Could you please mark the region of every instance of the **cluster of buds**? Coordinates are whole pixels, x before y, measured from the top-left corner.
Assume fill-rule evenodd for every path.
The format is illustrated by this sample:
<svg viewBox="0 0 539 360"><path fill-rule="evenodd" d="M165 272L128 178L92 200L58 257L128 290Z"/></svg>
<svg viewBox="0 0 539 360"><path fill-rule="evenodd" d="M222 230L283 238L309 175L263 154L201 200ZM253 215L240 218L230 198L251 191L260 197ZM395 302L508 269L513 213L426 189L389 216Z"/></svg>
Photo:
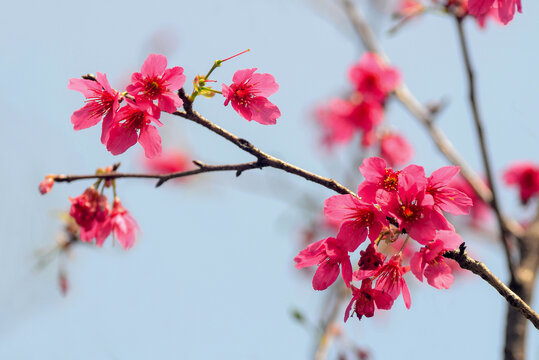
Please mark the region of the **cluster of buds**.
<svg viewBox="0 0 539 360"><path fill-rule="evenodd" d="M373 53L366 53L360 60L349 69L348 77L354 89L347 99L338 98L331 100L329 104L318 108L317 117L324 133L323 142L327 145L349 142L358 131L362 134L362 146L367 147L376 144L380 145L379 152L392 166L404 164L410 160L413 154L412 146L399 134L393 131L376 131L384 118L384 110L387 98L391 92L397 88L401 81L401 75L397 69L386 64L380 57Z"/></svg>
<svg viewBox="0 0 539 360"><path fill-rule="evenodd" d="M354 312L358 317L373 317L375 309L390 309L397 298L402 294L405 305L409 308L411 304L410 294L403 275L410 270L422 282L424 277L430 285L439 289L448 289L453 281L451 260L444 258L443 253L458 247L462 240L444 214L463 215L469 212L473 202L466 194L450 186L450 181L459 173L459 168L454 166L443 167L435 171L427 178L422 166L410 165L400 171L393 171L383 159L374 157L365 159L359 170L366 179L359 185L357 194L331 196L325 202L324 213L328 220L339 225L337 235L315 242L299 253L294 260L297 268L319 265L312 280L314 290L324 290L336 281L340 273L344 284L352 290L352 299L346 311L345 320ZM368 247L359 253L358 269L353 269L350 257L368 237ZM388 244L402 243L399 250L387 255L380 251L380 242ZM402 250L414 239L421 247L405 257ZM403 267L403 258L409 258L410 264ZM362 284L358 287L353 284L358 281ZM394 247L388 246L388 251Z"/></svg>
<svg viewBox="0 0 539 360"><path fill-rule="evenodd" d="M72 114L71 121L75 130L81 130L96 125L102 120L102 128L101 141L113 155L120 155L138 142L143 147L146 158L160 157L162 151L161 138L156 128L164 125L160 120L161 112L173 113L184 104L177 91L183 87L186 78L181 67L166 68L168 63L165 56L158 54L150 54L142 66L141 71L133 73L131 77L131 83L122 94L111 87L105 74L97 72L95 77L90 75L85 76L81 79L73 78L69 81L68 88L82 93L86 99L86 105ZM281 111L266 98L278 90L278 85L271 74L255 74L256 69L246 69L237 71L230 86L222 84L222 92L207 87L205 83L215 81L208 78L212 71L226 60L218 60L206 76L197 75L194 82L195 87L190 99L191 103L198 94L208 97L219 92L226 98L225 105L231 102L233 107L241 116L250 121L254 120L262 124L275 124Z"/></svg>

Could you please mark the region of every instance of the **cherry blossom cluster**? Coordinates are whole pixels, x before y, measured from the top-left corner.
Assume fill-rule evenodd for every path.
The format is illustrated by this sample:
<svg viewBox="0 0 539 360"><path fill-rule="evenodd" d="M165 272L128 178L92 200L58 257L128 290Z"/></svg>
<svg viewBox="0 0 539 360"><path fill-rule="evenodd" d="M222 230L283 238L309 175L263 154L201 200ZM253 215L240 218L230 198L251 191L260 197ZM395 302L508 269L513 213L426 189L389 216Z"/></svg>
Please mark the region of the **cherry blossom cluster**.
<svg viewBox="0 0 539 360"><path fill-rule="evenodd" d="M177 91L182 88L186 79L181 66L167 68L168 63L165 56L158 54L150 54L142 66L141 71L132 74L130 83L122 93L112 88L105 74L97 72L95 78L70 79L68 88L82 93L86 99L86 105L72 114L71 121L75 130L81 130L96 125L102 120L102 128L101 141L113 155L120 155L138 142L143 147L146 158L154 158L160 156L162 151L161 138L156 128L164 125L160 120L161 112L173 113L184 104ZM279 109L266 98L278 90L278 85L271 74L255 74L256 68L240 70L235 73L231 85L222 84L222 92L206 87L206 82L211 82L208 77L215 67L219 66L225 60L217 60L217 65L205 76L197 76L191 102L198 95L212 96L219 92L226 98L225 105L231 104L240 115L249 121L254 120L262 124L275 124L280 115Z"/></svg>
<svg viewBox="0 0 539 360"><path fill-rule="evenodd" d="M461 18L471 15L475 17L480 27L484 29L487 19L491 19L499 23L507 24L513 19L516 9L521 12L521 4L520 0L430 0L428 6L425 1L415 0L401 0L398 5L396 16L409 19L425 12L430 9L442 10Z"/></svg>
<svg viewBox="0 0 539 360"><path fill-rule="evenodd" d="M328 220L336 225L338 232L336 236L323 239L308 246L295 257L296 267L301 268L318 265L312 281L314 290L325 290L336 281L340 273L344 284L351 289L352 298L345 314L345 322L351 314L356 314L359 319L363 316L372 317L376 309L389 310L401 293L405 304L408 309L411 304L410 294L403 275L410 270L421 282L425 278L430 286L440 289L448 289L453 281L452 268L457 264L451 264L452 260L443 257L444 252L457 248L463 242L451 223L446 219L445 214L462 215L468 214L473 201L464 193L451 186L450 181L460 172L457 166L446 166L435 171L427 178L422 166L410 165L398 172L390 168L384 159L373 157L365 159L359 170L365 179L358 187L357 195L336 195L325 200L324 214ZM350 257L368 237L368 246L359 252L358 266L354 271ZM381 244L399 244L400 249L385 255L380 249ZM403 250L413 240L422 247L404 257ZM403 265L403 258L409 258L409 265ZM361 280L361 286L353 285ZM396 249L392 245L386 249Z"/></svg>
<svg viewBox="0 0 539 360"><path fill-rule="evenodd" d="M388 95L401 83L401 75L397 69L388 65L374 53L366 53L360 60L349 69L348 77L354 89L347 99L337 98L330 100L329 104L319 107L317 111L317 118L324 133L323 143L330 145L349 142L358 131L362 136L361 146L367 147L376 144L380 145L379 152L392 166L404 164L411 159L413 152L412 146L399 134L393 131L376 131L384 119L384 109Z"/></svg>

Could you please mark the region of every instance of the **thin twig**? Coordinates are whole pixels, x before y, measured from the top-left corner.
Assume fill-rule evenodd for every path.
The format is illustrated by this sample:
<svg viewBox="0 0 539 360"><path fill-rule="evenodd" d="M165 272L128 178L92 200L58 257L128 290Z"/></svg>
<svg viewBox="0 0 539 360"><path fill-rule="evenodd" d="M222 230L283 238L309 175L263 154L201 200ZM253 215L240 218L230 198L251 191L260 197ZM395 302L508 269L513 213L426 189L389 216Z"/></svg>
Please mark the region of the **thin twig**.
<svg viewBox="0 0 539 360"><path fill-rule="evenodd" d="M479 197L485 202L491 204L492 202L492 192L482 179L464 159L458 152L442 130L434 123L434 118L432 114L425 106L421 104L408 88L405 83L401 83L394 92L396 97L408 110L415 117L424 125L439 149L452 164L460 167L460 171L462 175L470 184ZM379 45L375 36L359 8L353 4L351 0L341 0L345 11L354 29L365 46L368 51L375 53L385 61L389 63L389 60ZM503 217L503 221L505 226L516 238L520 238L524 232L523 228L515 220Z"/></svg>
<svg viewBox="0 0 539 360"><path fill-rule="evenodd" d="M513 261L511 255L509 241L510 233L506 227L503 219L497 198L497 193L495 189L494 179L487 149L481 117L479 111L476 95L476 86L474 72L471 61L463 26L463 18L455 16L459 37L459 41L466 69L469 89L469 101L473 115L474 122L476 129L481 151L481 155L488 183L490 184L492 197L490 204L494 211L498 221L501 239L505 252L508 267L513 279L515 275Z"/></svg>
<svg viewBox="0 0 539 360"><path fill-rule="evenodd" d="M493 287L506 299L509 304L515 308L525 317L532 322L535 328L539 329L539 315L532 309L517 295L502 282L482 263L469 257L465 251L466 246L463 242L457 250L449 251L444 254L444 257L457 261L461 268L468 270L479 276L489 283Z"/></svg>
<svg viewBox="0 0 539 360"><path fill-rule="evenodd" d="M259 161L255 161L247 163L219 165L211 165L205 164L199 161L194 161L195 165L199 168L191 170L183 171L167 174L150 174L122 173L114 172L106 174L76 175L54 175L53 178L55 182L69 182L87 179L107 179L130 178L142 178L157 179L156 187L160 186L168 180L185 177L204 173L222 171L236 171L236 176L238 176L244 171L257 168L261 169L261 168L269 166Z"/></svg>

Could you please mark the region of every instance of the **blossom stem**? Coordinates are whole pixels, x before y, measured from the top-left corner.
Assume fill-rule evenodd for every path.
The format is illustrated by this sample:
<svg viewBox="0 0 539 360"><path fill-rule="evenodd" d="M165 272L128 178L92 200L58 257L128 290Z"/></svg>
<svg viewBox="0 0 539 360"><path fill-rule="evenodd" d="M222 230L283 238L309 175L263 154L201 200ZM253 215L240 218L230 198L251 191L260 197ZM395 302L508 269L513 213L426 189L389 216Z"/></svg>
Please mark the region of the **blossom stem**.
<svg viewBox="0 0 539 360"><path fill-rule="evenodd" d="M406 245L410 238L409 234L407 234L406 238L398 253L400 255L402 255L402 253Z"/></svg>

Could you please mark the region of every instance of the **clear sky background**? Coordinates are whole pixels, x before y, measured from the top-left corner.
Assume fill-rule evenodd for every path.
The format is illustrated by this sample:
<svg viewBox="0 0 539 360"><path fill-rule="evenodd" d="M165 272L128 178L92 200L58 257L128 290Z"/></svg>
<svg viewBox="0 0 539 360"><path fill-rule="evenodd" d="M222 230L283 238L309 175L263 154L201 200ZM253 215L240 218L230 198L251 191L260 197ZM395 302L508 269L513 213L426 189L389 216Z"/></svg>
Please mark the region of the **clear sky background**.
<svg viewBox="0 0 539 360"><path fill-rule="evenodd" d="M284 114L275 127L246 122L220 99L197 99L196 107L202 114L271 154L325 176L334 176L349 157L351 148L324 157L310 116L315 105L347 89L346 70L363 51L342 17L332 14L329 7L305 0L245 1L95 1L10 2L2 6L0 72L4 85L0 88L3 134L0 153L2 200L0 207L0 359L308 359L312 352L313 337L289 317L291 309L298 308L315 321L324 299L293 266L299 225L306 219L299 200L306 194L320 201L309 209L313 214L322 210L322 200L332 194L328 190L275 170L251 171L236 179L232 173L202 175L181 186L170 183L156 190L151 181L129 179L119 182L119 195L143 230L136 247L127 252L109 242L102 249L78 246L66 264L72 288L66 298L57 289L58 261L37 270L35 251L53 245L61 225L54 214L69 207L68 197L80 194L91 182L59 184L44 198L37 193L37 185L46 173L86 173L121 160L124 171L140 171L141 152L138 145L117 158L109 154L99 141L100 128L74 132L69 120L71 113L83 105L81 94L66 89L69 78L96 71L105 72L114 87L121 89L152 51L166 54L171 65L184 67L189 82L198 73L205 73L215 59L224 58L250 47L251 51L214 72L216 80L229 83L235 70L254 67L274 75L281 88L271 99ZM354 342L369 349L376 359L409 359L501 358L506 303L489 285L471 275L458 280L448 292L420 285L411 275L412 308L407 311L399 299L391 312L358 322L355 318L344 325ZM479 98L497 176L514 159L538 160L537 96L539 92L538 1L523 0L524 12L506 27L491 23L481 32L472 20L466 23L480 90ZM467 91L453 20L434 14L411 24L394 36L386 35L391 21L372 9L367 12L390 58L402 71L406 82L421 101L445 99L450 102L437 121L473 166L480 170L478 149L466 101ZM222 139L192 123L166 115L161 133L166 147L179 146L190 149L194 158L210 163L248 162L251 158ZM425 166L427 173L446 164L424 131L396 101L390 102L387 120L406 134L416 147L415 163ZM483 237L463 232L471 251L503 279L507 279L500 246ZM503 209L522 220L532 211L518 207L515 190L501 189ZM529 359L539 359L539 338L530 325ZM351 188L362 180L356 170Z"/></svg>

